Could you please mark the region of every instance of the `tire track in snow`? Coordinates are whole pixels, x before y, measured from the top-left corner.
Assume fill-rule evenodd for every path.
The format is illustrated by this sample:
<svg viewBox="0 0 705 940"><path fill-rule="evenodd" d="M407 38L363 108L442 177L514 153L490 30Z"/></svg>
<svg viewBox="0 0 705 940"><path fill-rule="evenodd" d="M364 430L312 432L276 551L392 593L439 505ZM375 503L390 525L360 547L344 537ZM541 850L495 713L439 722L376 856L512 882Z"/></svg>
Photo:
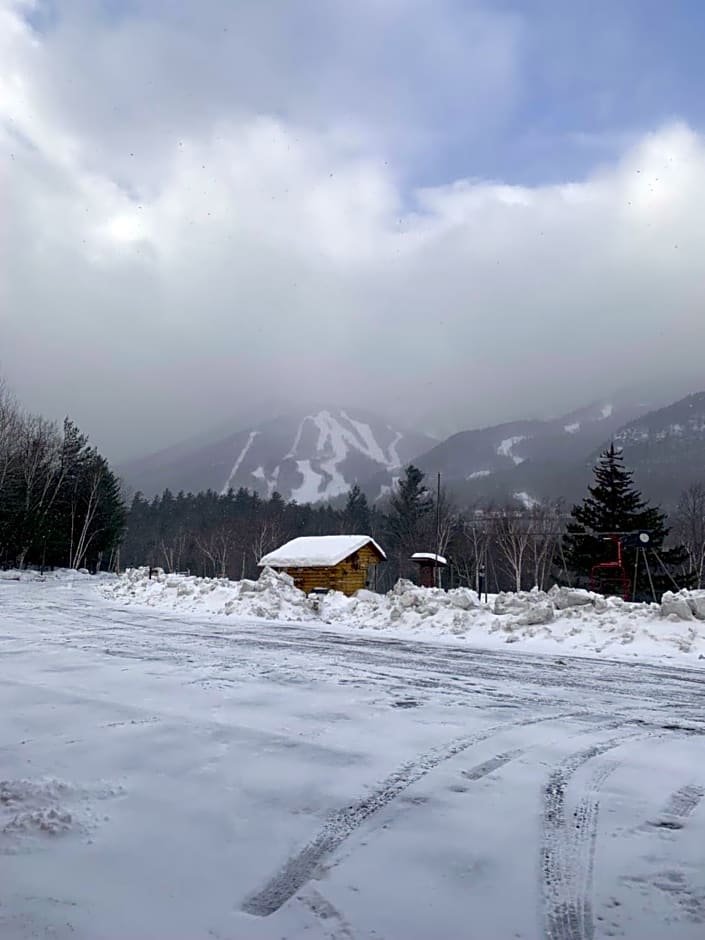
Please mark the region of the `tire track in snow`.
<svg viewBox="0 0 705 940"><path fill-rule="evenodd" d="M682 787L673 794L666 805L664 812L670 815L682 818L686 818L693 813L702 799L705 795L705 787L690 784Z"/></svg>
<svg viewBox="0 0 705 940"><path fill-rule="evenodd" d="M681 787L672 794L659 814L657 818L647 821L635 831L646 832L656 829L663 829L678 830L683 828L684 822L696 809L705 795L705 787L694 784L689 784Z"/></svg>
<svg viewBox="0 0 705 940"><path fill-rule="evenodd" d="M17 741L0 745L0 751L14 750L19 747L38 744L47 741L54 745L66 746L85 742L85 736L79 737L69 737L59 738L54 734L48 733L44 735L28 737ZM165 720L157 716L150 717L127 719L104 722L91 727L89 731L94 731L132 726L134 727L143 725L160 723Z"/></svg>
<svg viewBox="0 0 705 940"><path fill-rule="evenodd" d="M599 805L596 793L609 775L619 766L619 761L610 761L598 768L588 784L588 792L580 798L570 822L566 816L566 791L571 778L577 770L589 761L615 748L639 738L652 737L648 733L634 732L613 737L570 755L550 775L543 794L543 833L541 851L541 866L545 913L545 940L591 940L595 937L591 898Z"/></svg>
<svg viewBox="0 0 705 940"><path fill-rule="evenodd" d="M328 940L355 940L349 924L336 908L317 890L310 886L301 898L302 902L313 914L318 920L327 934Z"/></svg>
<svg viewBox="0 0 705 940"><path fill-rule="evenodd" d="M659 855L651 856L651 861L665 861L664 867L646 874L636 875L630 874L622 876L621 881L626 884L642 890L646 888L658 891L681 911L690 922L697 923L705 923L705 892L689 880L688 873L681 864L671 865ZM672 793L657 816L645 822L634 830L635 833L652 833L665 830L674 838L685 826L686 821L696 810L705 796L705 786L691 783L683 786Z"/></svg>
<svg viewBox="0 0 705 940"><path fill-rule="evenodd" d="M487 775L500 768L525 752L524 749L516 749L496 756L472 768L461 772L465 778L474 781L478 780Z"/></svg>
<svg viewBox="0 0 705 940"><path fill-rule="evenodd" d="M320 863L334 851L371 816L386 806L404 791L442 763L500 733L529 725L575 717L575 711L524 719L497 725L456 740L444 746L431 749L416 759L406 763L390 775L369 794L332 814L317 835L295 855L259 890L247 897L240 908L246 913L262 917L269 916L280 908L310 880Z"/></svg>

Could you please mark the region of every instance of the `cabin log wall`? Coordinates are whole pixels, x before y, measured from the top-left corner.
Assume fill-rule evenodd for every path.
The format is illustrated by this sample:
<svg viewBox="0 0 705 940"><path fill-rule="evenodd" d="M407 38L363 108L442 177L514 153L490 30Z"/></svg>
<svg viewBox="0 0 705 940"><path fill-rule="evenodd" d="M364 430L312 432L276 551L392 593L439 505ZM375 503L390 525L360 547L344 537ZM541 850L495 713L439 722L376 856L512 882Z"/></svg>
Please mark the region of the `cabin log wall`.
<svg viewBox="0 0 705 940"><path fill-rule="evenodd" d="M294 579L295 586L307 594L317 588L339 591L349 596L366 587L369 568L382 560L374 549L370 545L366 545L335 566L323 567L291 567L283 569Z"/></svg>

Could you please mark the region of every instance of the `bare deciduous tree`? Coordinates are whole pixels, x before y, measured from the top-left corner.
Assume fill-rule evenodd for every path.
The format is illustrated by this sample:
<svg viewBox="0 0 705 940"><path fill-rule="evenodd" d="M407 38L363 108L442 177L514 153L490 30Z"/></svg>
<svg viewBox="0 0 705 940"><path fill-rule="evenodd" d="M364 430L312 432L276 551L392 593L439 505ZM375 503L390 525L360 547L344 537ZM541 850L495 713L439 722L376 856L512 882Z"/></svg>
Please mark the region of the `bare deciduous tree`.
<svg viewBox="0 0 705 940"><path fill-rule="evenodd" d="M210 562L214 576L223 578L227 576L227 568L235 543L234 531L232 525L226 521L210 527L207 532L197 535L195 541L204 558Z"/></svg>
<svg viewBox="0 0 705 940"><path fill-rule="evenodd" d="M529 550L529 563L532 580L532 585L544 590L548 587L557 551L564 529L563 508L560 502L534 506L529 512L528 522L530 531Z"/></svg>
<svg viewBox="0 0 705 940"><path fill-rule="evenodd" d="M188 536L182 529L178 529L176 532L168 536L164 536L160 539L159 548L163 558L166 570L170 572L176 572L181 570L183 557L188 543Z"/></svg>
<svg viewBox="0 0 705 940"><path fill-rule="evenodd" d="M266 518L260 521L253 529L251 540L250 548L256 564L265 555L277 548L283 542L282 533L283 528L279 519L276 516L272 518Z"/></svg>
<svg viewBox="0 0 705 940"><path fill-rule="evenodd" d="M479 593L481 587L480 578L481 570L487 566L487 562L489 542L488 519L486 513L475 506L466 514L457 520L457 527L453 544L453 550L451 562L454 578L458 583L472 588Z"/></svg>
<svg viewBox="0 0 705 940"><path fill-rule="evenodd" d="M687 551L690 568L694 572L697 587L705 587L705 485L701 483L694 483L681 494L673 519L673 532L678 542L684 545Z"/></svg>
<svg viewBox="0 0 705 940"><path fill-rule="evenodd" d="M497 549L499 565L511 581L512 589L518 591L522 591L524 569L532 538L532 532L531 521L527 514L512 507L508 506L492 512L491 534Z"/></svg>

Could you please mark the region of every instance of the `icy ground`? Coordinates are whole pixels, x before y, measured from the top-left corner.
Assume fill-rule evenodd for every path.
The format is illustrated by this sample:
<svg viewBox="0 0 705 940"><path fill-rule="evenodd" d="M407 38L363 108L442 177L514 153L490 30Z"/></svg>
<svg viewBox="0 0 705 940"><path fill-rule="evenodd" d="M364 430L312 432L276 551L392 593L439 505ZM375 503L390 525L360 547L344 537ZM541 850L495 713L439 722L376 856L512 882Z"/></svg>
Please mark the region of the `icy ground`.
<svg viewBox="0 0 705 940"><path fill-rule="evenodd" d="M661 665L530 653L516 645L489 650L347 631L313 622L290 625L133 606L100 595L89 577L41 582L0 580L0 936L3 940L36 937L82 940L294 940L328 938L383 940L585 940L617 936L641 940L703 940L705 927L705 673L682 662Z"/></svg>

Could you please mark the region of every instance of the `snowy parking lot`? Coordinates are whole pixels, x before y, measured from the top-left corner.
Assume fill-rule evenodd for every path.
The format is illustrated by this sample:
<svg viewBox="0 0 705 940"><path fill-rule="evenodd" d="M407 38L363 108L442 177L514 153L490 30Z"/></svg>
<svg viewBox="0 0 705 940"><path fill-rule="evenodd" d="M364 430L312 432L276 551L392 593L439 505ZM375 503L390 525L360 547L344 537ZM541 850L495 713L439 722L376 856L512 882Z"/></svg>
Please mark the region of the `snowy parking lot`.
<svg viewBox="0 0 705 940"><path fill-rule="evenodd" d="M479 940L625 938L636 940L701 940L705 934L705 669L692 664L628 661L432 643L309 623L288 624L134 606L101 595L90 579L0 582L0 938L38 937L124 940L336 938Z"/></svg>

